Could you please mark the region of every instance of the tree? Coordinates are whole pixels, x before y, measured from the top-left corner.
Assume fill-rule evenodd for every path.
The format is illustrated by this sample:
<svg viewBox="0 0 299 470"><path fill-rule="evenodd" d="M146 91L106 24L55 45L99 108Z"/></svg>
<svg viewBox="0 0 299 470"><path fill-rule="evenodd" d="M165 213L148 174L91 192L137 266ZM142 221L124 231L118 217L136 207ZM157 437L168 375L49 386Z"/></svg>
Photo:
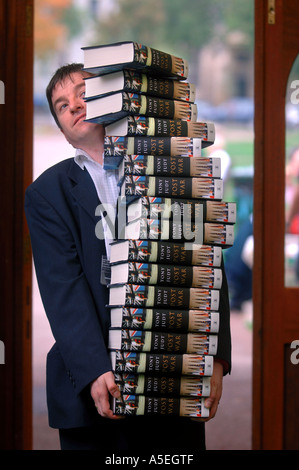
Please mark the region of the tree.
<svg viewBox="0 0 299 470"><path fill-rule="evenodd" d="M37 58L41 59L45 59L50 55L59 51L65 48L66 41L71 37L77 34L81 31L83 24L82 14L78 10L73 4L73 0L35 0L35 25L34 29L35 41L35 53Z"/></svg>
<svg viewBox="0 0 299 470"><path fill-rule="evenodd" d="M99 21L98 29L99 33L94 43L113 42L125 40L132 40L165 50L171 53L179 54L189 60L193 57L195 52L216 37L219 41L223 40L228 31L239 29L243 32L252 35L253 31L253 12L254 0L243 1L239 0L147 0L116 0L116 6L114 11L109 17Z"/></svg>

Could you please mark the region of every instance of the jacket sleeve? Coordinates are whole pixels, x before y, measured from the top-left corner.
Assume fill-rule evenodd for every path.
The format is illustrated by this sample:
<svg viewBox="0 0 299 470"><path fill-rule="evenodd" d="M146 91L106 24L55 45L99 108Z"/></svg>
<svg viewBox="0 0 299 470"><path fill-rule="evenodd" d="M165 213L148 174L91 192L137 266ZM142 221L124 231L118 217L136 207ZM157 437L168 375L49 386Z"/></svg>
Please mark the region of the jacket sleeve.
<svg viewBox="0 0 299 470"><path fill-rule="evenodd" d="M222 286L220 292L220 300L219 309L220 323L218 337L218 349L216 354L215 359L222 363L224 368L224 375L231 372L231 341L230 318L230 310L228 288L227 280L225 270L224 263L222 262L223 281Z"/></svg>
<svg viewBox="0 0 299 470"><path fill-rule="evenodd" d="M76 390L79 394L91 381L111 369L110 361L96 307L81 264L73 235L67 224L56 210L36 189L29 187L26 192L25 199L25 209L31 240L34 261L40 293L49 322L60 353L65 365L67 375L71 377Z"/></svg>

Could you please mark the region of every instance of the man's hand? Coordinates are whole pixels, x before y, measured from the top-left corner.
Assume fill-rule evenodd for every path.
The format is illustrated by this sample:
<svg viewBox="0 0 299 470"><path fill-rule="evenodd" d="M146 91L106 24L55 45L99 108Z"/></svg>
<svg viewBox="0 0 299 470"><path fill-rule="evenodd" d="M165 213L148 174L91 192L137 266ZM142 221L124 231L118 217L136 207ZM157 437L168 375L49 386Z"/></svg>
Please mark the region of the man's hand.
<svg viewBox="0 0 299 470"><path fill-rule="evenodd" d="M222 393L223 371L223 367L221 363L214 360L213 372L210 383L211 385L211 389L210 396L205 399L205 407L210 408L210 415L205 421L212 419L216 414L218 406Z"/></svg>
<svg viewBox="0 0 299 470"><path fill-rule="evenodd" d="M209 418L191 418L191 420L201 422L206 422L213 418L216 414L218 406L222 393L223 369L222 364L214 360L213 373L211 379L210 385L211 387L210 396L206 398L204 402L204 406L210 409Z"/></svg>
<svg viewBox="0 0 299 470"><path fill-rule="evenodd" d="M90 392L94 402L99 414L103 417L114 419L119 419L124 417L120 416L114 415L110 407L110 400L109 402L110 395L116 398L120 396L120 392L118 387L115 382L113 373L110 371L100 376L94 381L91 384Z"/></svg>

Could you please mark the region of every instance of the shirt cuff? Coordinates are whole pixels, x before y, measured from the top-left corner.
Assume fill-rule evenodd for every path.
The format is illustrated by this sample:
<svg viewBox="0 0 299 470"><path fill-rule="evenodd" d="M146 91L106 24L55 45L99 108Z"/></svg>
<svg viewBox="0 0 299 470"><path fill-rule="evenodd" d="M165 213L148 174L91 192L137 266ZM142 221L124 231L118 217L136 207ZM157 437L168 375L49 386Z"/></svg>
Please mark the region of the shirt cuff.
<svg viewBox="0 0 299 470"><path fill-rule="evenodd" d="M228 362L219 358L215 357L214 359L216 363L217 362L220 363L223 367L223 375L226 375L230 370L230 366Z"/></svg>

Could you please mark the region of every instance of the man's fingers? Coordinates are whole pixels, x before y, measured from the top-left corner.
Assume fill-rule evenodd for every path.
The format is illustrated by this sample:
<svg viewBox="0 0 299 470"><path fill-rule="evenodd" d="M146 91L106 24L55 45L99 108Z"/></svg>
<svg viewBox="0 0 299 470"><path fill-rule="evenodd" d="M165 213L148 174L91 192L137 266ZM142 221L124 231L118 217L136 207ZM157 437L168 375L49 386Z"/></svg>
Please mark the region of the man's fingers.
<svg viewBox="0 0 299 470"><path fill-rule="evenodd" d="M108 372L107 375L105 373L105 380L107 388L109 392L112 396L116 398L120 396L120 393L119 388L115 382L114 376L113 374Z"/></svg>
<svg viewBox="0 0 299 470"><path fill-rule="evenodd" d="M222 393L223 368L221 364L215 361L214 366L213 376L211 378L211 389L210 396L205 399L205 407L209 408L210 411L209 416L206 420L210 420L215 416L220 400Z"/></svg>
<svg viewBox="0 0 299 470"><path fill-rule="evenodd" d="M98 412L101 416L112 419L118 419L121 417L114 415L110 405L110 395L117 398L120 394L119 389L115 382L113 372L107 372L101 376L96 379L91 385L91 394Z"/></svg>

